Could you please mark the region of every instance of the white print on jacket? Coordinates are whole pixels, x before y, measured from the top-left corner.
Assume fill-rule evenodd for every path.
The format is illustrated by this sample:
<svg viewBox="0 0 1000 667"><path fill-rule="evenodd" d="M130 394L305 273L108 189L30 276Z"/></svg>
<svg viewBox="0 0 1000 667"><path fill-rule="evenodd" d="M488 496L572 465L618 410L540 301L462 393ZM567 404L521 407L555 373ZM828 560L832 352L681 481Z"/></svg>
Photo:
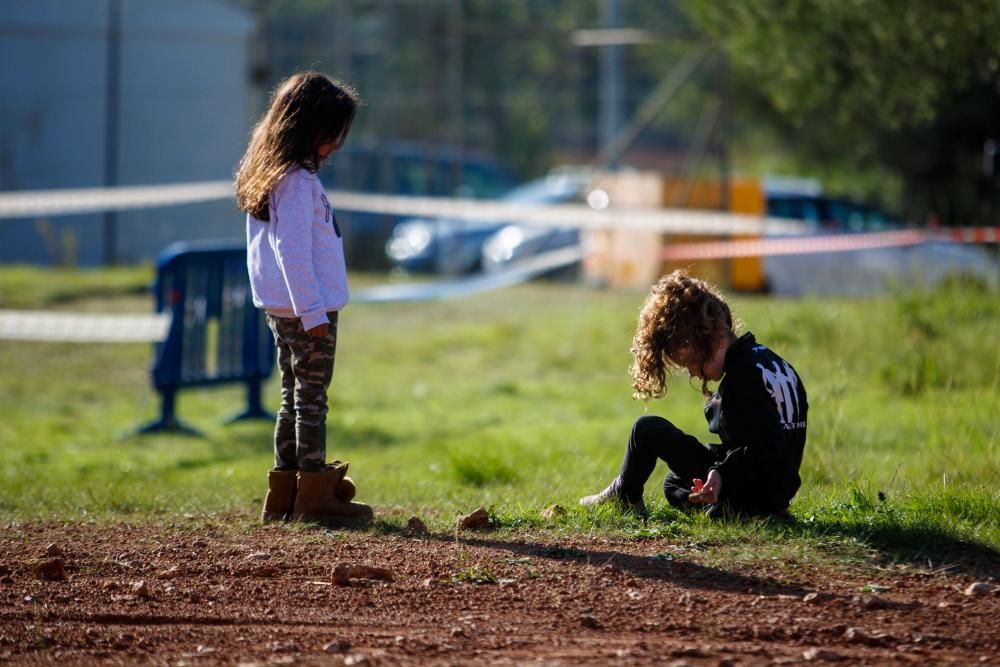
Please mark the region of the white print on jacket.
<svg viewBox="0 0 1000 667"><path fill-rule="evenodd" d="M779 366L778 361L773 361L774 371L765 368L762 364L755 364L762 370L762 377L765 387L775 402L779 416L785 429L802 428L805 424L798 421L799 408L798 401L798 380L794 372L787 362L783 362L783 368Z"/></svg>

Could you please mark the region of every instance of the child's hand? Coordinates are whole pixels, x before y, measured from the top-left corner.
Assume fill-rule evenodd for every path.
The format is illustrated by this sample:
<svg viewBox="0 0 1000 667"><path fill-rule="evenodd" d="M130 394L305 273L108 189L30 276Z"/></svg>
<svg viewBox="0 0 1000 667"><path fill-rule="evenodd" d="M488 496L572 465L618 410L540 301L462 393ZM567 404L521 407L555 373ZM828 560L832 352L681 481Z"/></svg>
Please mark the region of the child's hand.
<svg viewBox="0 0 1000 667"><path fill-rule="evenodd" d="M699 479L693 480L693 484L692 491L688 498L690 502L700 504L714 504L718 502L721 489L721 475L714 469L709 472L707 479L704 483Z"/></svg>
<svg viewBox="0 0 1000 667"><path fill-rule="evenodd" d="M306 333L311 337L326 337L329 333L329 323L324 323L310 329Z"/></svg>

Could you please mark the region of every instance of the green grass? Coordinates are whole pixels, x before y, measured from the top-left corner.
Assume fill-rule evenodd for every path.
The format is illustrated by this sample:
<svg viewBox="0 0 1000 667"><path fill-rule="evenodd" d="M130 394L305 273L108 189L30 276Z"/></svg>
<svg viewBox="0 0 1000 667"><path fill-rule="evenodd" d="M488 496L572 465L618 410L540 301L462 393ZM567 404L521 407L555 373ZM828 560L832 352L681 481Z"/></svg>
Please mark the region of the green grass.
<svg viewBox="0 0 1000 667"><path fill-rule="evenodd" d="M432 530L450 531L456 516L483 505L501 531L529 531L561 536L615 535L667 540L705 559L746 562L775 558L787 563L897 561L920 564L1000 562L1000 298L965 285L875 299L780 299L738 295L732 301L747 328L797 366L809 392L811 413L802 489L792 506L797 522L716 522L670 509L657 491L666 467L661 463L645 492L653 515L648 523L610 511L583 511L575 499L603 487L617 470L631 422L645 411L662 415L707 441L697 384L677 376L664 400L645 405L630 398L628 347L643 292L600 290L563 284L535 284L455 301L384 306L352 305L343 313L328 425L328 458L348 459L364 500L381 508L380 530L398 532L412 513L421 516ZM127 437L132 430L156 416L159 401L148 380L152 351L148 345L61 344L0 341L0 520L96 520L165 521L186 514L226 515L252 522L265 489L265 473L271 462L270 422L222 423L243 404L240 387L184 391L179 398L178 414L205 435ZM53 271L0 267L0 307L149 311L152 303L142 291L152 278L150 267L109 271ZM569 511L550 523L540 511L557 502ZM273 378L264 392L267 406L275 407L279 388Z"/></svg>

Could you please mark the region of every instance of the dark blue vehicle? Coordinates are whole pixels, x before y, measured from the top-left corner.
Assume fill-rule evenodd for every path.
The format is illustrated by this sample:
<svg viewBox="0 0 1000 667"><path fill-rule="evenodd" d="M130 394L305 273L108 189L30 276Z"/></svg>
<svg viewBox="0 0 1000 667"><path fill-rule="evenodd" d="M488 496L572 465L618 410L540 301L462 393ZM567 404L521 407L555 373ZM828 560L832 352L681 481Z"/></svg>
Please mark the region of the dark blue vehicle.
<svg viewBox="0 0 1000 667"><path fill-rule="evenodd" d="M880 293L889 285L933 285L954 276L964 276L994 287L1000 280L1000 268L995 257L982 247L957 243L947 239L932 239L927 242L911 246L891 246L840 252L769 256L763 259L766 288L773 293L784 295L819 294L845 294L864 295ZM801 220L816 234L871 233L906 229L907 225L877 208L842 198L824 196L818 193L770 192L766 193L768 216Z"/></svg>
<svg viewBox="0 0 1000 667"><path fill-rule="evenodd" d="M393 141L376 144L349 141L319 175L326 189L416 196L482 198L497 198L515 183L508 170L493 158L478 152L404 141ZM343 211L336 213L344 236L348 265L353 269L386 269L388 265L384 252L386 242L403 217L399 216Z"/></svg>
<svg viewBox="0 0 1000 667"><path fill-rule="evenodd" d="M478 271L484 268L483 244L501 230L512 226L510 220L475 221L443 218L417 218L402 222L396 228L386 245L386 254L395 266L409 272L424 272L454 275ZM550 204L582 201L592 176L587 173L575 171L556 171L549 175L514 188L499 198L503 201L528 204ZM560 234L560 229L545 227L524 228L526 234L540 234L546 237ZM572 228L571 233L578 237L578 231Z"/></svg>

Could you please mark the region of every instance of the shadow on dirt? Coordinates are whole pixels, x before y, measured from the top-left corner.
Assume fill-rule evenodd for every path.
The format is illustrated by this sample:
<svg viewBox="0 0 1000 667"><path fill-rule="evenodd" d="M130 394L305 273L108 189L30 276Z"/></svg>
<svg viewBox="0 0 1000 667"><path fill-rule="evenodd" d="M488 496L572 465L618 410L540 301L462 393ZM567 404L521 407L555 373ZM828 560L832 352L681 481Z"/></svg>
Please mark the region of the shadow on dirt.
<svg viewBox="0 0 1000 667"><path fill-rule="evenodd" d="M980 578L993 577L1000 568L1000 551L986 544L962 538L939 528L905 526L897 524L869 525L847 521L841 522L828 520L817 522L782 519L758 519L754 522L762 522L760 528L773 534L775 540L807 540L819 551L841 552L861 545L874 552L878 560L886 564L906 564L931 572ZM468 533L461 536L460 541L466 544L507 550L518 555L577 562L588 565L605 565L628 571L637 576L667 579L688 587L735 591L746 590L765 595L784 594L801 595L807 591L795 585L783 584L769 577L757 577L685 561L673 556L666 544L664 553L653 556L639 556L617 551L561 546L557 543L523 542L489 537L489 533ZM427 534L428 539L455 542L455 534ZM384 523L380 528L381 532L402 533L403 529Z"/></svg>
<svg viewBox="0 0 1000 667"><path fill-rule="evenodd" d="M504 550L521 557L530 557L568 562L584 566L593 566L606 569L609 576L613 576L615 571L622 571L639 577L669 581L679 586L689 588L760 595L792 595L800 597L811 590L795 584L783 583L769 577L762 577L732 572L718 568L675 559L668 553L646 556L629 554L618 551L562 546L556 543L520 542L478 536L462 536L461 542L470 546ZM428 534L426 538L455 543L455 535L445 534Z"/></svg>

